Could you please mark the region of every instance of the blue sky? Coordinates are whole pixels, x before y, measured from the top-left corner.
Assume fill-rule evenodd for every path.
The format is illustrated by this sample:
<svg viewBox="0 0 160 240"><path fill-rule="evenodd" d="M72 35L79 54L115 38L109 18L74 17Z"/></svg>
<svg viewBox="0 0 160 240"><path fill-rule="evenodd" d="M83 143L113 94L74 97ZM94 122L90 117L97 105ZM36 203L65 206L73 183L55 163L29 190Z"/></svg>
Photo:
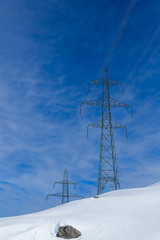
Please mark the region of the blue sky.
<svg viewBox="0 0 160 240"><path fill-rule="evenodd" d="M89 98L87 93L88 81L93 80L101 74L103 68L106 64L107 56L130 3L135 5L130 15L107 64L110 76L125 85L125 95L121 96L121 91L117 87L112 90L112 97L132 105L134 110L133 120L128 109L114 109L113 114L114 120L119 121L128 128L128 140L125 139L125 133L122 129L115 132L118 163L122 188L139 187L148 185L160 181L160 151L159 147L160 143L160 71L159 66L160 54L160 35L158 31L160 2L145 0L118 0L114 1L98 0L87 1L81 0L43 0L1 0L0 5L0 98L0 199L1 206L0 211L0 217L28 213L45 209L60 204L61 200L54 198L45 201L46 194L51 193L53 183L62 179L64 169L68 168L70 179L79 183L74 193L91 196L96 193L97 176L99 155L99 141L100 133L98 129L90 129L88 139L86 139L86 125L100 119L100 111L89 107L84 107L80 118L79 109L80 103L96 97L99 91L93 87ZM152 38L157 31L156 39ZM61 191L57 187L56 191Z"/></svg>

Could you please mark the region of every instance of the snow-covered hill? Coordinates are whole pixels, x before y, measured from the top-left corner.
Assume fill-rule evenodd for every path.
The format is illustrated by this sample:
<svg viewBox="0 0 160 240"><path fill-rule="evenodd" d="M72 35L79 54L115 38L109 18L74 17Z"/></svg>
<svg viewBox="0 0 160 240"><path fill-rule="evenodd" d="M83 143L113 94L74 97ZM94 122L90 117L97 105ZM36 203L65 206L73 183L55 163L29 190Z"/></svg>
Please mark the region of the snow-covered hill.
<svg viewBox="0 0 160 240"><path fill-rule="evenodd" d="M3 218L0 219L0 240L49 240L60 239L55 236L60 225L71 225L81 231L82 236L77 239L86 240L160 240L160 183L154 185L144 188L121 190L108 193L101 195L100 198L91 198L75 201L41 212L17 217Z"/></svg>

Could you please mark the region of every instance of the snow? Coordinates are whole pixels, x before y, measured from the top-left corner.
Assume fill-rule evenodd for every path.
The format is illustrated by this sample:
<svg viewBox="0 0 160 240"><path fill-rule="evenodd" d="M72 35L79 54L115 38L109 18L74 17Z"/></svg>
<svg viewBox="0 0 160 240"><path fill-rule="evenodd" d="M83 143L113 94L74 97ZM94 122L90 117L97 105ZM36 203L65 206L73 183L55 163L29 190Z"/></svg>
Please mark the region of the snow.
<svg viewBox="0 0 160 240"><path fill-rule="evenodd" d="M56 234L59 226L71 225L79 230L83 235L77 239L80 240L160 240L160 182L151 186L143 188L120 190L107 193L100 195L100 198L90 198L71 202L42 212L31 214L16 217L2 218L0 220L0 240L53 240L57 239Z"/></svg>

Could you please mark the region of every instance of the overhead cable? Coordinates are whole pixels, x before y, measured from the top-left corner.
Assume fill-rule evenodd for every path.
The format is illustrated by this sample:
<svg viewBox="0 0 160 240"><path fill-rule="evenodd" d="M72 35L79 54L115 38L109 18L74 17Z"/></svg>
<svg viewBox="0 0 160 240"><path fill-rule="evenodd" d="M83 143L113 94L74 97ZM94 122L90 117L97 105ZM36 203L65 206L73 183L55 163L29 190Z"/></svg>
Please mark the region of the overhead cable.
<svg viewBox="0 0 160 240"><path fill-rule="evenodd" d="M117 46L119 41L126 26L133 11L135 7L138 0L131 0L131 1L128 7L122 20L118 30L114 39L112 43L104 60L101 68L103 68L108 64L113 54L113 53ZM100 69L100 70L101 71L103 69Z"/></svg>
<svg viewBox="0 0 160 240"><path fill-rule="evenodd" d="M147 53L149 49L158 35L160 31L160 24L154 33L146 47L139 58L134 66L128 76L125 84L127 84L127 83L132 76L135 71L138 67L143 59Z"/></svg>

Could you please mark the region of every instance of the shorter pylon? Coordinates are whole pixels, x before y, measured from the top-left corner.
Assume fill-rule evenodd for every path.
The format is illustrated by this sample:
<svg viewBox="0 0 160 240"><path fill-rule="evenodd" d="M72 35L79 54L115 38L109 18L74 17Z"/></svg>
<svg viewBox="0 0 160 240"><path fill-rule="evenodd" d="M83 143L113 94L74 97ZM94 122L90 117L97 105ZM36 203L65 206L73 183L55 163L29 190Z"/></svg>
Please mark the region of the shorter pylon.
<svg viewBox="0 0 160 240"><path fill-rule="evenodd" d="M73 185L73 190L76 187L77 183L72 182L68 180L68 173L67 169L65 169L64 174L63 181L55 182L53 186L53 188L54 188L56 184L61 184L62 186L62 191L61 193L49 194L46 196L46 200L49 198L47 197L53 196L58 197L62 197L62 204L66 203L70 201L70 198L83 198L83 196L74 194L69 192L69 185Z"/></svg>

